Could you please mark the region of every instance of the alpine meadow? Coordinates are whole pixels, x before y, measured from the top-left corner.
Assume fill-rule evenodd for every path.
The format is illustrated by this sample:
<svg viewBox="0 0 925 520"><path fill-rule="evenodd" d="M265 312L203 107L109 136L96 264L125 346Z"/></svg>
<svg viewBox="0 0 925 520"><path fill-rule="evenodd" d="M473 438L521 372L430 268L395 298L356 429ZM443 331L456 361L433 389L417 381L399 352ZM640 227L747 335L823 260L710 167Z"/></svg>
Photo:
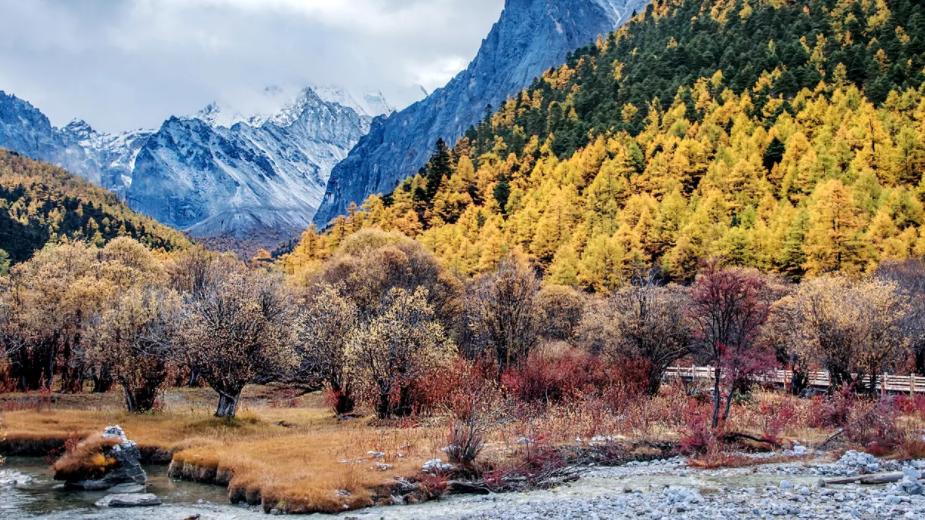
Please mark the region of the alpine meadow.
<svg viewBox="0 0 925 520"><path fill-rule="evenodd" d="M0 90L0 517L15 519L257 519L269 514L395 519L925 518L925 4L915 0L493 0L315 2L311 0L99 3L92 16L53 0L31 6L0 0L0 12L26 27L41 20L82 41L66 51L26 36L15 46L0 38L0 87L43 101L50 113ZM96 130L81 119L56 127L63 116L143 117L166 103L178 107L156 129ZM87 52L99 58L67 73L95 87L72 94L47 69ZM101 71L130 57L147 60L144 77L109 77ZM122 88L148 96L137 107L100 104L96 88L117 100ZM193 115L177 115L205 94L220 98ZM308 62L286 60L295 50Z"/></svg>

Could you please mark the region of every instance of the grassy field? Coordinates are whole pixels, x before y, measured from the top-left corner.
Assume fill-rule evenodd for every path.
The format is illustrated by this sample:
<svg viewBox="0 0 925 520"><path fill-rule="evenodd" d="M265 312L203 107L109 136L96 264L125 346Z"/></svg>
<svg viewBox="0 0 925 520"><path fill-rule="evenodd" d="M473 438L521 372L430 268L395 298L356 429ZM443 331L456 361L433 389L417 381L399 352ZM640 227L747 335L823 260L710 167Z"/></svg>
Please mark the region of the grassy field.
<svg viewBox="0 0 925 520"><path fill-rule="evenodd" d="M122 412L119 394L66 396L55 395L37 401L35 395L7 394L0 398L3 429L7 446L28 447L31 443L39 451L53 441L83 438L111 424L118 424L148 453L156 450L172 453L174 464L188 477L228 484L230 498L265 504L267 508L279 506L290 512L335 511L368 506L394 484L396 476L412 477L418 473L424 461L440 456L445 440L445 429L422 426L407 428L382 426L370 427L368 419L338 421L328 409L318 393L295 397L268 387L254 387L247 390L238 419L230 422L211 417L214 393L208 390L170 390L165 397L164 409L156 413L139 415ZM370 457L372 451L384 453L384 457Z"/></svg>

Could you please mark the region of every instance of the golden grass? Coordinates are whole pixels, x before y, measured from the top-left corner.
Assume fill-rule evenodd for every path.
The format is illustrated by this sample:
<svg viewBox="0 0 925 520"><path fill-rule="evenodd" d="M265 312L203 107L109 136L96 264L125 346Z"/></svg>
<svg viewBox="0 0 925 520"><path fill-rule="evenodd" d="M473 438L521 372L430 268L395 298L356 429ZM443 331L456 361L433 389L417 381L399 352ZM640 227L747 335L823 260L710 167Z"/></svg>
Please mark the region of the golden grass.
<svg viewBox="0 0 925 520"><path fill-rule="evenodd" d="M104 455L104 449L113 446L118 443L118 439L112 438L105 439L101 434L93 434L81 441L55 462L52 467L58 480L78 480L90 478L101 478L111 469L115 467L118 462L113 458Z"/></svg>
<svg viewBox="0 0 925 520"><path fill-rule="evenodd" d="M371 505L377 496L387 496L397 476L412 477L418 473L423 462L438 455L444 439L444 429L439 427L396 428L371 426L368 420L339 421L327 409L319 395L309 395L296 400L294 408L272 408L251 389L237 420L228 421L212 417L208 391L171 391L166 399L170 404L163 412L138 415L119 411L116 395L108 405L88 410L70 409L16 410L2 414L7 443L92 436L109 424L119 424L141 448L171 451L178 474L188 477L207 476L214 481L228 480L229 498L263 504L266 509L276 508L289 512L338 511ZM384 452L384 458L370 457L369 451Z"/></svg>

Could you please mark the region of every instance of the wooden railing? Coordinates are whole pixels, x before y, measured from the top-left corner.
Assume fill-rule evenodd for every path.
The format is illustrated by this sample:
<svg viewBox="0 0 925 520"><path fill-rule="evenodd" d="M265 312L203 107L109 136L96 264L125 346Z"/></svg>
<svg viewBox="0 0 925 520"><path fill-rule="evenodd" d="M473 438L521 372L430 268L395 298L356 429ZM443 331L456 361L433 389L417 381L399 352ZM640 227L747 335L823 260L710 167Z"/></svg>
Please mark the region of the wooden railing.
<svg viewBox="0 0 925 520"><path fill-rule="evenodd" d="M911 376L900 376L885 374L878 377L878 385L883 393L925 393L925 377ZM674 378L681 378L689 380L711 380L713 376L713 367L669 367L666 371L664 377L669 379ZM777 370L758 379L762 382L781 385L789 384L793 375L791 371ZM828 371L817 371L808 373L809 378L808 386L819 388L828 388L830 384L830 377ZM864 383L869 384L869 376Z"/></svg>

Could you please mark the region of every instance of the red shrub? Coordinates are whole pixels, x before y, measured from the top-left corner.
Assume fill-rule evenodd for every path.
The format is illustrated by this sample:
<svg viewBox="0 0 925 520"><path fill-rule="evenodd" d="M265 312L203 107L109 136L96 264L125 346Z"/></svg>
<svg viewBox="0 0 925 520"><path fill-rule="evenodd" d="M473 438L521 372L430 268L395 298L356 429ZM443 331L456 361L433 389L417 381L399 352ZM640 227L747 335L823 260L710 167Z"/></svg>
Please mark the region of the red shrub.
<svg viewBox="0 0 925 520"><path fill-rule="evenodd" d="M795 405L791 399L785 398L775 402L764 401L759 404L758 409L759 413L764 420L762 436L766 441L779 442L779 436L782 431L794 423L798 416L798 411Z"/></svg>
<svg viewBox="0 0 925 520"><path fill-rule="evenodd" d="M684 409L684 418L685 426L680 439L679 448L681 453L688 456L705 454L711 452L717 452L719 447L718 432L711 427L712 418L710 406L690 406L694 403L687 403L690 405Z"/></svg>
<svg viewBox="0 0 925 520"><path fill-rule="evenodd" d="M508 370L502 375L502 385L513 395L525 402L561 402L586 396L603 396L615 402L623 402L630 395L638 395L644 391L646 370L632 362L616 363L563 344L555 344L546 349L541 349L531 353L519 366Z"/></svg>
<svg viewBox="0 0 925 520"><path fill-rule="evenodd" d="M889 401L883 400L865 408L857 407L853 410L844 428L846 438L851 442L861 446L870 453L877 456L882 456L892 453L903 444L906 436L897 423L898 413Z"/></svg>
<svg viewBox="0 0 925 520"><path fill-rule="evenodd" d="M421 492L426 499L432 499L441 497L445 494L449 487L449 483L447 477L444 475L437 475L426 473L422 473L417 477Z"/></svg>
<svg viewBox="0 0 925 520"><path fill-rule="evenodd" d="M895 397L893 402L895 407L901 414L921 418L919 419L925 420L925 395L917 394L913 396L900 395Z"/></svg>
<svg viewBox="0 0 925 520"><path fill-rule="evenodd" d="M827 396L820 396L814 397L811 405L810 426L817 427L827 428L844 426L848 421L857 400L856 394L852 388L848 387L844 387L833 395Z"/></svg>
<svg viewBox="0 0 925 520"><path fill-rule="evenodd" d="M452 409L454 397L458 395L461 388L477 388L490 378L488 374L494 374L494 369L480 361L472 362L459 357L452 364L413 382L411 386L411 395L413 412L417 415L426 415L443 412L448 408Z"/></svg>

